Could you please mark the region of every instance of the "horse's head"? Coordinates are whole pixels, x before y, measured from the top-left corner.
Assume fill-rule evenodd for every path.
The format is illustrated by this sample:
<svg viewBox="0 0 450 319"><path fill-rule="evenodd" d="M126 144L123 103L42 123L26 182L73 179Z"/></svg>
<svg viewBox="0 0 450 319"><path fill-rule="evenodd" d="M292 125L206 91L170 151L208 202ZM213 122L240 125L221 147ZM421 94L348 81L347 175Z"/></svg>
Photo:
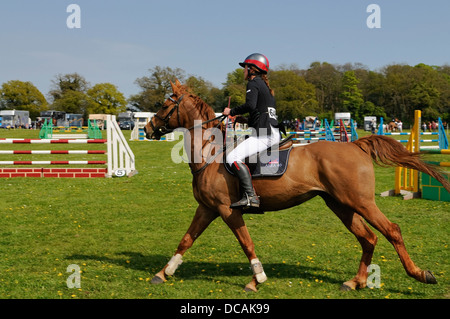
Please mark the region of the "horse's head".
<svg viewBox="0 0 450 319"><path fill-rule="evenodd" d="M171 82L172 90L173 93L168 97L164 103L161 108L149 121L144 128L144 130L148 139L154 139L158 140L164 135L171 132L176 128L181 127L180 117L180 113L179 106L183 99L185 93L180 82L177 79L175 84Z"/></svg>

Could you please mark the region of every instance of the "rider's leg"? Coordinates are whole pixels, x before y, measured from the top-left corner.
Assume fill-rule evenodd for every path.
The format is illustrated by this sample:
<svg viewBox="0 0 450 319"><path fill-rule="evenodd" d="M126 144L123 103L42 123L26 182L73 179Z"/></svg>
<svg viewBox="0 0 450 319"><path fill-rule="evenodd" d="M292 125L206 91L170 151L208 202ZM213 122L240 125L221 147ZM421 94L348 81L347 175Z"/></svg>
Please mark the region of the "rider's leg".
<svg viewBox="0 0 450 319"><path fill-rule="evenodd" d="M244 192L241 200L231 205L232 208L246 206L259 207L259 199L254 190L252 183L252 178L248 167L242 162L247 158L272 146L279 141L278 131L270 136L252 136L242 142L226 156L226 160L235 174L239 178L240 184Z"/></svg>
<svg viewBox="0 0 450 319"><path fill-rule="evenodd" d="M259 207L260 202L258 197L255 192L253 187L251 175L247 165L240 161L234 161L231 167L233 171L239 179L241 188L243 189L243 197L238 201L230 205L231 208L236 208L246 206Z"/></svg>

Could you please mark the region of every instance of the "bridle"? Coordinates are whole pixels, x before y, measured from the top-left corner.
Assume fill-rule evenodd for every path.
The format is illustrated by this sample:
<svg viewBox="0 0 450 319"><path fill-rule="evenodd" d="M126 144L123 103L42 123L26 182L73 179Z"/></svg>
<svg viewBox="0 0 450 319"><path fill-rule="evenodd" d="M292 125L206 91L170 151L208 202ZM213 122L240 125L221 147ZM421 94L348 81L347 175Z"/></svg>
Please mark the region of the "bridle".
<svg viewBox="0 0 450 319"><path fill-rule="evenodd" d="M157 114L153 116L163 122L163 125L159 126L155 126L153 123L153 117L149 122L153 132L151 136L152 139L157 138L159 138L164 135L173 132L174 129L170 128L169 126L169 122L176 109L177 113L177 117L178 127L182 125L180 123L179 106L184 96L184 94L177 99L179 100L174 100L171 95L168 99L174 103L176 105L166 114L167 115L163 118Z"/></svg>

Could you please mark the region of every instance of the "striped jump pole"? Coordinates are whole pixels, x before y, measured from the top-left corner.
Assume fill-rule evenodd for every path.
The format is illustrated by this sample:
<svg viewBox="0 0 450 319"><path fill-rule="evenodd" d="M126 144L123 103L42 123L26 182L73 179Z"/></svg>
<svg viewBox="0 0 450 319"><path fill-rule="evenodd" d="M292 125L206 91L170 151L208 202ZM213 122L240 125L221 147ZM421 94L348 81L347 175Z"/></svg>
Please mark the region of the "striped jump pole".
<svg viewBox="0 0 450 319"><path fill-rule="evenodd" d="M108 142L108 140L104 139L0 139L0 144L104 144Z"/></svg>
<svg viewBox="0 0 450 319"><path fill-rule="evenodd" d="M325 130L298 130L300 131L290 132L286 132L289 134L296 134L300 135L309 134L324 134L325 132Z"/></svg>
<svg viewBox="0 0 450 319"><path fill-rule="evenodd" d="M307 137L303 138L294 138L291 140L298 141L313 141L324 140L327 138L323 137Z"/></svg>
<svg viewBox="0 0 450 319"><path fill-rule="evenodd" d="M104 161L0 161L0 165L104 165L108 162Z"/></svg>
<svg viewBox="0 0 450 319"><path fill-rule="evenodd" d="M41 155L58 154L106 154L106 151L102 150L0 150L0 154L12 155L27 154L37 154Z"/></svg>
<svg viewBox="0 0 450 319"><path fill-rule="evenodd" d="M386 133L384 133L382 134L388 136L401 135L409 135L412 133L408 132L390 132ZM420 132L420 135L439 135L439 133L437 132Z"/></svg>
<svg viewBox="0 0 450 319"><path fill-rule="evenodd" d="M424 143L439 142L439 140L433 140L425 139L421 139L420 142ZM398 142L405 143L409 142L409 140L397 140Z"/></svg>

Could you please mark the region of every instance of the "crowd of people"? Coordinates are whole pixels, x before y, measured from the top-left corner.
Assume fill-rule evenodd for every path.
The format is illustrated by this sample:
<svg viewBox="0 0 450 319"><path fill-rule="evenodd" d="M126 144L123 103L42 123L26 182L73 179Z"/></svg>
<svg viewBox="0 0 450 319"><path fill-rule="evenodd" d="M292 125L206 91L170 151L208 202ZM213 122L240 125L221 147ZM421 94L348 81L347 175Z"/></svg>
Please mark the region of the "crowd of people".
<svg viewBox="0 0 450 319"><path fill-rule="evenodd" d="M428 121L428 123L424 121L422 124L422 131L425 132L437 132L438 128L438 124L437 122L433 120L432 122Z"/></svg>

